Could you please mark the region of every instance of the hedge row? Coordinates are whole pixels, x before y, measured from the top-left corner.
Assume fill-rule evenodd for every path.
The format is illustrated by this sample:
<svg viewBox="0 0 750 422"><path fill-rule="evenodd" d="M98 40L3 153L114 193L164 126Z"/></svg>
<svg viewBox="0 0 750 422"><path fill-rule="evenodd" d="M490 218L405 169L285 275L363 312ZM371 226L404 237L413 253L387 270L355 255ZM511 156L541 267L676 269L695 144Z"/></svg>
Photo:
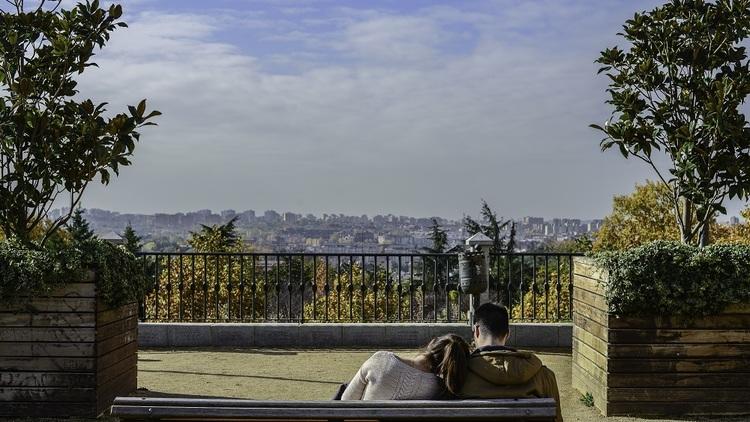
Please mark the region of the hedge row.
<svg viewBox="0 0 750 422"><path fill-rule="evenodd" d="M0 245L0 302L13 302L27 298L43 296L62 284L78 282L85 276L85 272L91 270L95 271L98 294L105 304L115 307L138 300L142 297L146 286L146 279L144 269L137 258L121 246L116 246L102 240L90 240L58 249L51 248L31 249L14 240L1 240Z"/></svg>
<svg viewBox="0 0 750 422"><path fill-rule="evenodd" d="M608 280L604 284L610 312L621 316L658 315L701 316L719 313L729 305L750 302L750 245L712 245L702 248L671 241L657 241L642 246L623 251L599 253L592 255L595 261L609 273Z"/></svg>

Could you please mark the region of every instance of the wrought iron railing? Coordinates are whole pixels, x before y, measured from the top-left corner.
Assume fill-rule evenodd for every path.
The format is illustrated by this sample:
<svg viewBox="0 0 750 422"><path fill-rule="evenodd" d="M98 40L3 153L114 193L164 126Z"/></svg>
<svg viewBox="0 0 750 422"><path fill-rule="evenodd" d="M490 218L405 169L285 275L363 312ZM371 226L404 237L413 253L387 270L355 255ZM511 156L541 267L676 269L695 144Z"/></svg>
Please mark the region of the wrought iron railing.
<svg viewBox="0 0 750 422"><path fill-rule="evenodd" d="M224 322L451 322L466 321L470 298L460 290L458 276L458 254L339 254L274 253L139 253L150 285L150 291L140 305L141 320L148 321ZM514 253L491 255L489 300L506 304L514 320L552 322L570 320L572 313L572 295L573 253Z"/></svg>

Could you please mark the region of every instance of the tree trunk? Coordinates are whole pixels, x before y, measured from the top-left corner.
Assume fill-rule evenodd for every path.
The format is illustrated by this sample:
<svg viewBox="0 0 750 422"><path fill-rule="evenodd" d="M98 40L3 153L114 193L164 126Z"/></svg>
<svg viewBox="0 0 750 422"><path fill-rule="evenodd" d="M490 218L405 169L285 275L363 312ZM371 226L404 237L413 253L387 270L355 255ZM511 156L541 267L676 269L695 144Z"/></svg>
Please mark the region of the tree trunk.
<svg viewBox="0 0 750 422"><path fill-rule="evenodd" d="M692 203L687 199L683 199L683 203L682 216L683 225L680 227L681 231L681 239L682 243L688 244L692 242L693 238L692 234L693 224L693 216Z"/></svg>
<svg viewBox="0 0 750 422"><path fill-rule="evenodd" d="M701 228L699 232L699 237L698 241L700 247L705 247L711 243L711 236L710 231L714 213L710 212L705 214L703 219Z"/></svg>
<svg viewBox="0 0 750 422"><path fill-rule="evenodd" d="M710 225L708 221L706 221L700 231L699 236L699 247L704 247L710 244Z"/></svg>

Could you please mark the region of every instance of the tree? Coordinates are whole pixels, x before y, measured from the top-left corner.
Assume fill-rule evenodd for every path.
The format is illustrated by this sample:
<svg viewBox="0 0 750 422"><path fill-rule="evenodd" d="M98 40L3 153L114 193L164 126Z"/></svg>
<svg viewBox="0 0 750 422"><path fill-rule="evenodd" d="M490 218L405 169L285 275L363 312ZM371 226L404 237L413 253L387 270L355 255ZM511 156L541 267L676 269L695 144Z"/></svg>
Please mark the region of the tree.
<svg viewBox="0 0 750 422"><path fill-rule="evenodd" d="M442 228L436 218L432 218L431 235L432 246L424 249L429 253L444 253L446 249L448 242L447 232Z"/></svg>
<svg viewBox="0 0 750 422"><path fill-rule="evenodd" d="M674 213L669 188L662 183L647 181L645 184L635 186L634 192L628 195L615 196L613 200L613 206L611 214L604 218L593 245L593 249L598 251L607 250L619 250L626 249L657 240L680 240L680 232L674 222Z"/></svg>
<svg viewBox="0 0 750 422"><path fill-rule="evenodd" d="M190 232L190 238L188 242L193 249L199 252L239 252L242 248L242 240L236 231L235 223L238 217L234 217L226 223L221 225L216 224L210 226L201 224L201 230L197 232Z"/></svg>
<svg viewBox="0 0 750 422"><path fill-rule="evenodd" d="M250 291L254 285L256 294L271 286L255 257L242 255L246 250L243 240L236 230L235 224L237 216L224 224L202 225L199 231L191 232L188 243L193 250L202 254L173 257L154 257L154 261L147 263L147 270L153 267L156 278L153 291L146 302L147 312L150 316L159 314L161 319L200 319L227 320L236 318L243 312L250 318L258 317L263 314L264 295L245 302L241 299L245 284ZM277 267L273 267L269 277L273 278ZM287 267L276 263L279 269Z"/></svg>
<svg viewBox="0 0 750 422"><path fill-rule="evenodd" d="M515 230L513 225L511 235L507 242L505 236L501 233L513 222L510 220L502 221L498 218L496 213L492 210L484 199L482 199L482 205L480 213L482 219L480 223L469 216L465 216L463 221L465 229L471 235L481 232L490 238L493 242L492 253L497 253L512 252L512 249L515 245Z"/></svg>
<svg viewBox="0 0 750 422"><path fill-rule="evenodd" d="M410 280L402 280L401 288L393 283L393 274L381 264L368 270L362 266L361 261L349 266L342 267L340 271L334 270L326 274L323 267L319 265L315 278L317 294L304 304L305 319L323 321L398 321L399 308L403 316L414 314L414 318L420 318L422 307L426 304L424 291ZM324 285L330 285L329 294L325 295ZM455 310L453 315L457 315L459 311Z"/></svg>
<svg viewBox="0 0 750 422"><path fill-rule="evenodd" d="M41 246L69 220L88 185L97 177L101 183L108 184L112 174L118 175L120 168L131 164L130 158L140 137L138 129L153 124L149 120L159 115L158 110L147 113L145 100L128 108L128 113L110 114L105 107L107 103L96 103L80 96L75 78L91 66L97 66L92 60L95 50L103 48L116 28L128 26L121 21L122 7L114 4L105 9L100 7L98 0L78 4L70 10L59 9L61 1L38 1L35 8L22 0L8 0L9 7L0 8L0 204L0 226L6 235L15 237L28 246L32 246L31 232L40 227L44 227ZM64 197L71 211L45 225L50 208Z"/></svg>
<svg viewBox="0 0 750 422"><path fill-rule="evenodd" d="M516 229L515 222L511 220L511 226L509 238L506 248L507 251L512 253L515 250L516 246Z"/></svg>
<svg viewBox="0 0 750 422"><path fill-rule="evenodd" d="M421 270L422 282L425 287L434 288L436 283L439 285L445 285L448 280L446 276L446 267L448 259L435 256L431 256L422 258ZM440 254L445 253L448 242L447 232L441 228L436 218L432 218L431 233L430 237L432 242L432 246L421 248L426 254Z"/></svg>
<svg viewBox="0 0 750 422"><path fill-rule="evenodd" d="M649 12L637 13L625 23L621 36L631 45L627 51L616 47L605 49L596 61L602 65L599 71L610 78L608 102L614 109L611 119L604 126L590 125L607 135L601 142L602 151L616 146L624 157L634 156L650 166L668 191L668 199L673 211L682 242L706 245L709 241L710 223L717 213L726 213L723 203L726 198L747 198L750 193L750 129L741 108L746 96L750 93L750 72L744 42L750 30L750 0L720 0L713 2L698 0L673 0Z"/></svg>
<svg viewBox="0 0 750 422"><path fill-rule="evenodd" d="M537 248L530 252L551 253L587 253L592 251L593 247L593 238L587 233L586 233L570 239L560 240L551 239L543 243Z"/></svg>
<svg viewBox="0 0 750 422"><path fill-rule="evenodd" d="M515 225L512 220L503 221L497 215L489 206L483 198L480 214L481 218L480 222L475 220L469 216L465 216L463 220L464 227L469 235L473 235L481 232L493 241L493 245L490 251L492 255L489 261L489 284L491 290L510 292L513 287L507 285L507 279L501 274L508 265L513 265L509 257L493 255L495 254L512 253L515 248L515 235L516 237ZM510 224L510 233L507 239L502 233L507 229Z"/></svg>
<svg viewBox="0 0 750 422"><path fill-rule="evenodd" d="M741 243L750 244L750 207L747 207L740 213L744 221L742 223L735 225L729 225L725 224L717 225L713 231L712 235L716 243Z"/></svg>
<svg viewBox="0 0 750 422"><path fill-rule="evenodd" d="M95 238L94 232L90 228L88 223L83 216L84 210L79 207L74 211L71 219L67 227L73 241L79 244Z"/></svg>
<svg viewBox="0 0 750 422"><path fill-rule="evenodd" d="M126 249L130 252L134 254L138 253L141 249L142 245L141 241L142 239L135 231L129 222L124 231L121 235L124 241L124 245Z"/></svg>

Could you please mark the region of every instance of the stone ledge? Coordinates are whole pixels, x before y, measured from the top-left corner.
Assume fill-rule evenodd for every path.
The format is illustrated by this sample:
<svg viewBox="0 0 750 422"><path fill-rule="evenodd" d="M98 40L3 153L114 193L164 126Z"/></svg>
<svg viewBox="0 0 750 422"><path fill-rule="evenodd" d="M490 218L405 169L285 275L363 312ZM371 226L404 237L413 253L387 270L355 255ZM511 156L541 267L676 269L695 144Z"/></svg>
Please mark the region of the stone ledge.
<svg viewBox="0 0 750 422"><path fill-rule="evenodd" d="M313 323L298 324L288 323L139 323L139 347L273 347L326 348L347 347L386 348L391 347L416 348L424 346L431 338L448 333L456 333L470 341L472 331L466 323L339 323L335 324ZM520 348L570 348L572 344L572 324L566 323L543 324L539 323L512 323L508 346Z"/></svg>

